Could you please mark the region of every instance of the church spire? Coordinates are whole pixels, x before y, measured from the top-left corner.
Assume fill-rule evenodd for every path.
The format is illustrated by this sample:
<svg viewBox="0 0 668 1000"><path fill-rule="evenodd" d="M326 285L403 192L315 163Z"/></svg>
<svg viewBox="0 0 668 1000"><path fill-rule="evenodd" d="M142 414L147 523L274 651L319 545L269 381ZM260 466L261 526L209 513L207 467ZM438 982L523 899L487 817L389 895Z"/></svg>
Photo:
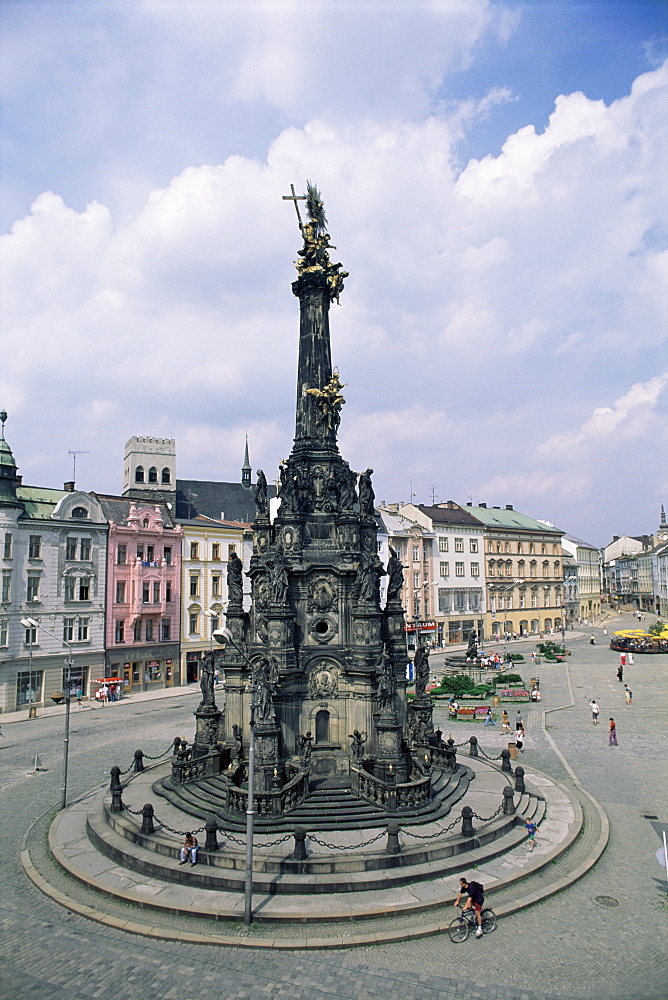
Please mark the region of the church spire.
<svg viewBox="0 0 668 1000"><path fill-rule="evenodd" d="M242 477L241 481L244 488L251 489L251 475L252 469L249 461L248 438L246 434L244 461L242 467Z"/></svg>
<svg viewBox="0 0 668 1000"><path fill-rule="evenodd" d="M292 194L286 198L294 201L303 241L296 265L299 276L292 286L293 293L300 299L300 330L296 414L295 449L322 448L337 451L336 438L343 399L337 371L332 371L329 323L329 308L332 300L338 300L347 272L341 270L341 263L331 264L329 249L334 249L324 228L326 224L323 202L316 187L307 181L307 195L297 197L292 186ZM310 221L302 223L297 201L305 200Z"/></svg>
<svg viewBox="0 0 668 1000"><path fill-rule="evenodd" d="M7 412L3 409L0 413L1 428L0 433L0 503L4 502L11 504L17 500L16 490L19 480L17 473L17 467L10 447L5 439L4 426L7 419Z"/></svg>

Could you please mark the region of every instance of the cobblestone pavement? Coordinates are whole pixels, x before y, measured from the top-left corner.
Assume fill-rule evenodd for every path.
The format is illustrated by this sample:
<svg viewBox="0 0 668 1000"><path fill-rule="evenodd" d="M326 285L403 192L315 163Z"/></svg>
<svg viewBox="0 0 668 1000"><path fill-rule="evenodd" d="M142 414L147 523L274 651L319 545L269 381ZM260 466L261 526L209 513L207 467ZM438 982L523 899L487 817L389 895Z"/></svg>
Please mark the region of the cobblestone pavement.
<svg viewBox="0 0 668 1000"><path fill-rule="evenodd" d="M562 997L572 1000L657 1000L665 995L667 902L665 874L654 858L659 842L651 817L668 821L665 770L668 721L668 657L638 657L625 676L634 692L634 704L627 709L615 673L618 659L597 627L598 646L590 647L585 639L572 641L569 667L544 665L526 672L540 673L543 702L524 713L527 734L525 761L561 781L572 780L540 725L543 711L574 701L574 705L546 715L547 732L581 783L601 802L611 821L610 845L598 863L580 882L556 896L502 921L495 934L457 946L442 937L340 951L283 954L152 941L102 927L67 912L42 895L26 878L19 864L19 844L30 823L60 799L63 716L47 716L31 722L2 723L4 738L0 740L0 848L4 862L0 868L0 998L64 1000L155 998L170 1000L285 997L290 1000L381 997L385 1000L555 1000ZM110 765L128 766L137 745L150 755L162 752L176 734L190 736L193 730L193 696L184 694L167 699L109 706L105 711L73 712L70 757L70 797L81 795L106 780ZM457 742L474 731L485 749L495 756L505 743L498 730L458 722L453 732ZM617 718L620 747L607 747L607 718ZM602 724L593 727L587 705L592 695L600 703ZM595 897L612 897L620 905L609 907L596 904ZM45 770L29 776L36 752Z"/></svg>

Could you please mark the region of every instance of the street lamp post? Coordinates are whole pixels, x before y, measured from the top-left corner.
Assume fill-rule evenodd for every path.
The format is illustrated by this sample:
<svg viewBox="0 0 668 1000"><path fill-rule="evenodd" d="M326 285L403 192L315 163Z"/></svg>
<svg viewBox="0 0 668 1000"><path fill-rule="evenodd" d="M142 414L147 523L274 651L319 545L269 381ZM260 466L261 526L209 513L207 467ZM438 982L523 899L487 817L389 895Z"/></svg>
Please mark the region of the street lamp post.
<svg viewBox="0 0 668 1000"><path fill-rule="evenodd" d="M246 849L244 903L244 925L249 926L252 922L252 889L253 867L254 807L255 755L255 669L253 664L236 643L229 629L224 628L213 631L212 638L224 648L230 642L249 666L251 671L250 723L249 721L250 734L248 758L248 791L246 817Z"/></svg>
<svg viewBox="0 0 668 1000"><path fill-rule="evenodd" d="M29 679L28 702L28 719L32 719L36 717L36 706L33 704L34 700L33 696L34 692L33 683L33 637L34 633L33 626L30 619L25 618L21 620L21 625L30 630L29 657Z"/></svg>
<svg viewBox="0 0 668 1000"><path fill-rule="evenodd" d="M65 720L62 784L61 791L61 809L65 808L67 801L68 762L69 748L70 714L70 680L73 663L71 644L57 635L52 631L30 617L24 620L34 629L41 628L50 635L67 646L68 650L68 656L66 662L66 683L64 684Z"/></svg>

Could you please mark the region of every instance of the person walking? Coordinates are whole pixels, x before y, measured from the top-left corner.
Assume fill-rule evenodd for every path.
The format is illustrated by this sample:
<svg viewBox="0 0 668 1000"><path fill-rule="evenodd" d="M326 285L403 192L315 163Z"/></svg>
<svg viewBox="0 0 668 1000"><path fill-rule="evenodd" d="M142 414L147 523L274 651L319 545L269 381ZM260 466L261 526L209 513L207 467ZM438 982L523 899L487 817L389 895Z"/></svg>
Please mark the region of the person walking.
<svg viewBox="0 0 668 1000"><path fill-rule="evenodd" d="M595 643L595 636L592 634L590 637L589 644L594 645Z"/></svg>
<svg viewBox="0 0 668 1000"><path fill-rule="evenodd" d="M493 718L492 713L491 707L487 707L487 712L485 718L484 727L492 726L496 726L496 723Z"/></svg>
<svg viewBox="0 0 668 1000"><path fill-rule="evenodd" d="M598 705L593 698L589 705L592 715L592 720L595 727L598 723L598 718L600 710Z"/></svg>
<svg viewBox="0 0 668 1000"><path fill-rule="evenodd" d="M514 734L516 747L518 755L524 752L523 750L524 732L522 728L518 728Z"/></svg>
<svg viewBox="0 0 668 1000"><path fill-rule="evenodd" d="M622 651L621 653L620 651L620 664L623 668L626 664L626 652Z"/></svg>
<svg viewBox="0 0 668 1000"><path fill-rule="evenodd" d="M508 713L505 708L502 713L502 729L501 734L511 733L511 728L509 724L509 718Z"/></svg>
<svg viewBox="0 0 668 1000"><path fill-rule="evenodd" d="M618 746L618 741L617 737L616 724L614 719L610 717L609 722L609 746Z"/></svg>
<svg viewBox="0 0 668 1000"><path fill-rule="evenodd" d="M527 832L528 836L527 845L530 852L533 852L535 845L535 837L537 830L537 826L531 820L527 820L525 824L525 828Z"/></svg>
<svg viewBox="0 0 668 1000"><path fill-rule="evenodd" d="M524 732L524 725L521 713L519 709L516 712L516 729L521 728Z"/></svg>
<svg viewBox="0 0 668 1000"><path fill-rule="evenodd" d="M626 703L630 706L632 704L633 696L632 690L625 683L624 687L624 691L626 699Z"/></svg>
<svg viewBox="0 0 668 1000"><path fill-rule="evenodd" d="M624 666L620 665L617 670L617 676L619 683L623 682L623 667Z"/></svg>
<svg viewBox="0 0 668 1000"><path fill-rule="evenodd" d="M627 654L627 665L632 666L634 665L633 654L629 651Z"/></svg>

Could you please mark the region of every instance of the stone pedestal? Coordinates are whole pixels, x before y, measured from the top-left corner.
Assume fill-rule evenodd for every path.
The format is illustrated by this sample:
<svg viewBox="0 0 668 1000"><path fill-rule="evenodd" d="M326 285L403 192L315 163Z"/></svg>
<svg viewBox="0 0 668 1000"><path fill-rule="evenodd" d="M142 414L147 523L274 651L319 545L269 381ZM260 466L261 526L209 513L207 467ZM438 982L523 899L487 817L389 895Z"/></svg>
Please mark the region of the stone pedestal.
<svg viewBox="0 0 668 1000"><path fill-rule="evenodd" d="M433 706L430 698L416 699L408 704L408 726L410 742L412 747L426 747L430 745L430 737L433 737L434 730L433 725Z"/></svg>
<svg viewBox="0 0 668 1000"><path fill-rule="evenodd" d="M195 711L196 725L196 731L193 746L193 756L200 757L219 749L219 734L221 730L221 719L224 713L215 706L201 706Z"/></svg>
<svg viewBox="0 0 668 1000"><path fill-rule="evenodd" d="M373 770L373 775L387 782L406 781L408 777L408 767L402 751L402 727L397 714L393 712L385 712L374 717L375 739L375 748Z"/></svg>
<svg viewBox="0 0 668 1000"><path fill-rule="evenodd" d="M255 790L260 791L268 791L275 790L275 771L280 774L279 743L280 728L275 718L256 722L255 727Z"/></svg>

